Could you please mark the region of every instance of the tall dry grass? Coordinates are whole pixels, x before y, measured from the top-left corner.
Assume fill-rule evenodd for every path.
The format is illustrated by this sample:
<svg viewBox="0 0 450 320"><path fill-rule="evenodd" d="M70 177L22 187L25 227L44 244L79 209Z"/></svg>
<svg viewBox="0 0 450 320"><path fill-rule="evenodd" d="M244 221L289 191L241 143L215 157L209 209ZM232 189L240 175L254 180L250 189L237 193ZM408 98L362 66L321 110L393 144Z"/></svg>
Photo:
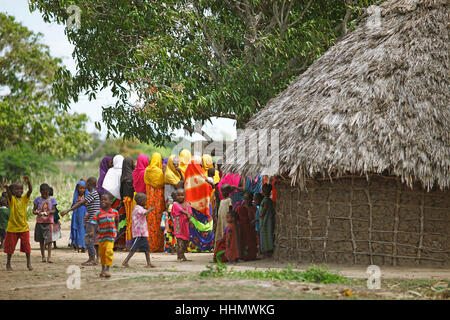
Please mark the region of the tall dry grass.
<svg viewBox="0 0 450 320"><path fill-rule="evenodd" d="M78 181L82 178L86 178L93 176L98 178L99 172L99 166L100 160L93 160L95 161L85 162L84 165L80 162L70 161L65 161L57 162L58 169L58 173L42 172L35 174L31 174L30 179L32 184L33 190L28 210L28 219L35 219L31 212L33 207L32 200L40 195L39 188L42 183L48 183L54 190L54 197L57 201L59 210L62 211L70 208L72 204L75 187ZM71 213L62 218L63 221L69 221L71 217Z"/></svg>

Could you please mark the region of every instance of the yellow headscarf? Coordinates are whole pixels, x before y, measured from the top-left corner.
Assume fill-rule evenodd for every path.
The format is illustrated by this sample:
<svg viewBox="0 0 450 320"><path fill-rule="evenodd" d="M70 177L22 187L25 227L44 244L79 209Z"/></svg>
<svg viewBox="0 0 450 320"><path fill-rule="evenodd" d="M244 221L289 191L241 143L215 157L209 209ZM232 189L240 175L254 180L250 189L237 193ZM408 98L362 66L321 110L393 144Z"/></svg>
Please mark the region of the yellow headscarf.
<svg viewBox="0 0 450 320"><path fill-rule="evenodd" d="M179 167L183 174L183 176L185 176L185 172L189 163L190 163L191 155L190 151L186 149L184 149L180 152L179 159L180 157Z"/></svg>
<svg viewBox="0 0 450 320"><path fill-rule="evenodd" d="M171 155L168 160L165 174L164 179L165 184L170 184L175 185L181 180L181 176L179 172L176 170L173 164L173 158L177 155Z"/></svg>
<svg viewBox="0 0 450 320"><path fill-rule="evenodd" d="M204 154L202 157L202 164L203 168L205 171L205 176L208 177L208 169L213 168L213 162L212 157L208 154ZM220 178L218 170L215 170L215 174L213 178L214 180L214 184L216 184L220 182Z"/></svg>
<svg viewBox="0 0 450 320"><path fill-rule="evenodd" d="M144 180L145 184L149 184L153 187L158 188L163 188L164 186L164 174L162 170L162 158L160 153L154 153L152 155L149 166L146 168L144 176Z"/></svg>

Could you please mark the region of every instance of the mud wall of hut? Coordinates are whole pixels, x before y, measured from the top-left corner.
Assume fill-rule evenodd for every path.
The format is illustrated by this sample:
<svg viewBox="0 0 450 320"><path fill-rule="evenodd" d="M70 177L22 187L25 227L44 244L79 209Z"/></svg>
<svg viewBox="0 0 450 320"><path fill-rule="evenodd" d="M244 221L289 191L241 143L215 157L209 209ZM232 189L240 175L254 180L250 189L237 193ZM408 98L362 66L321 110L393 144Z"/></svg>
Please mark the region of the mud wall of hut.
<svg viewBox="0 0 450 320"><path fill-rule="evenodd" d="M331 180L316 180L308 182L304 191L284 183L277 185L277 210L275 232L275 257L282 261L294 261L298 263L330 263L367 265L371 264L400 266L405 265L449 266L450 191L433 191L427 192L419 186L409 188L394 177L385 177L375 176L368 178L350 177Z"/></svg>

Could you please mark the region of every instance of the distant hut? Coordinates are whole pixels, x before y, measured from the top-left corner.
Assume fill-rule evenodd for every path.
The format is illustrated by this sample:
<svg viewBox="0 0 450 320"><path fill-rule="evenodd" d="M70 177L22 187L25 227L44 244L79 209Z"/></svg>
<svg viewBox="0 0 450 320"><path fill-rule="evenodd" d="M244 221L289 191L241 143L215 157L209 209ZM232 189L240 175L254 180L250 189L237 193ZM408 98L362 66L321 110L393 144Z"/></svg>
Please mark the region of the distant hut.
<svg viewBox="0 0 450 320"><path fill-rule="evenodd" d="M275 175L279 177L275 237L275 257L282 261L392 265L422 265L449 266L450 188L450 152L449 19L448 0L391 0L382 4L379 18L371 16L319 58L283 92L273 99L247 123L246 129L279 129L279 154L269 155L278 158L279 166ZM246 162L225 165L224 170L253 175L261 172L261 165ZM254 133L249 140L257 138Z"/></svg>

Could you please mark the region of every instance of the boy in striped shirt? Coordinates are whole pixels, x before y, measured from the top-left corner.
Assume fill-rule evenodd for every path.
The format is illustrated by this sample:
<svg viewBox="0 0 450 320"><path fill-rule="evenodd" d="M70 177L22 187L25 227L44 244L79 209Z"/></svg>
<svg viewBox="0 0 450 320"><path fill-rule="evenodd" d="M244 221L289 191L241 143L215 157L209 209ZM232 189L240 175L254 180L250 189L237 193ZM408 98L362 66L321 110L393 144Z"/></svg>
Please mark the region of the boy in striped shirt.
<svg viewBox="0 0 450 320"><path fill-rule="evenodd" d="M111 276L109 269L113 261L113 254L114 242L117 235L118 214L117 210L112 209L111 207L113 200L113 195L109 193L106 193L101 196L101 209L91 218L91 222L98 225L97 231L99 244L99 253L102 269L100 276L109 278ZM91 235L93 235L93 231Z"/></svg>
<svg viewBox="0 0 450 320"><path fill-rule="evenodd" d="M84 266L94 266L98 264L98 250L94 244L96 233L96 229L97 225L91 222L92 218L100 209L100 198L99 194L96 189L97 185L97 179L94 177L89 177L87 180L87 188L89 193L84 199L79 201L68 210L61 212L61 216L65 215L69 212L78 208L81 206L85 205L87 209L87 213L84 218L85 236L85 241L89 257L87 261L81 264Z"/></svg>

